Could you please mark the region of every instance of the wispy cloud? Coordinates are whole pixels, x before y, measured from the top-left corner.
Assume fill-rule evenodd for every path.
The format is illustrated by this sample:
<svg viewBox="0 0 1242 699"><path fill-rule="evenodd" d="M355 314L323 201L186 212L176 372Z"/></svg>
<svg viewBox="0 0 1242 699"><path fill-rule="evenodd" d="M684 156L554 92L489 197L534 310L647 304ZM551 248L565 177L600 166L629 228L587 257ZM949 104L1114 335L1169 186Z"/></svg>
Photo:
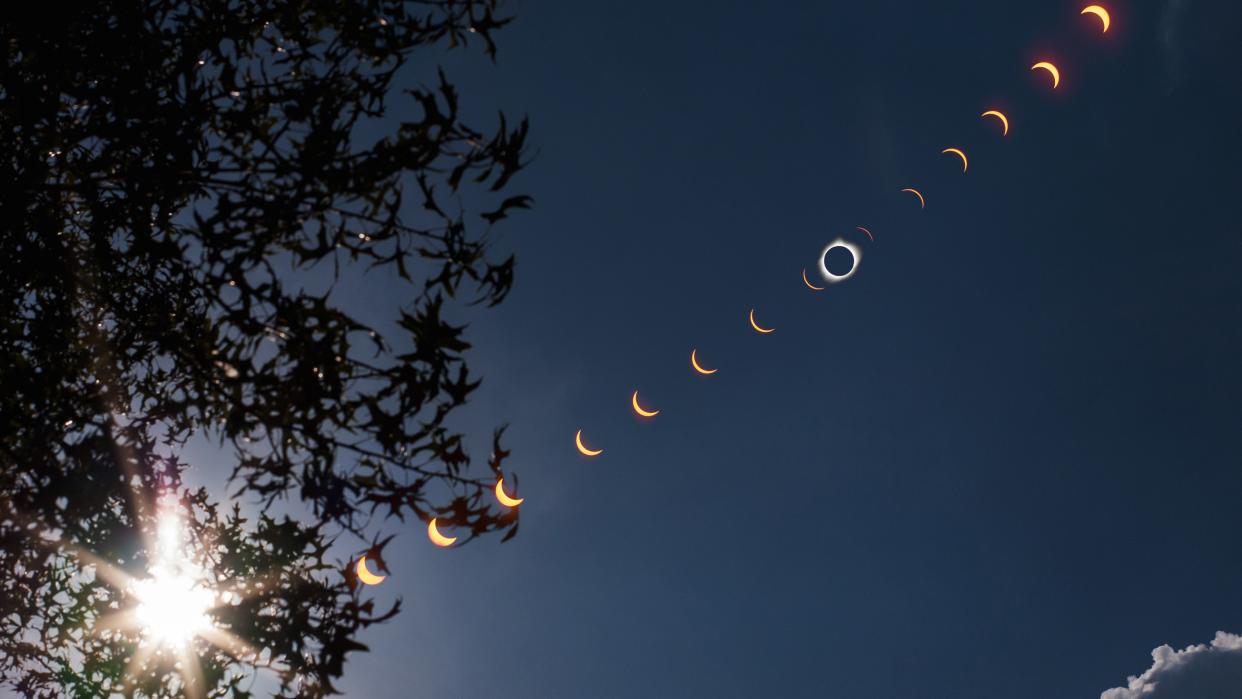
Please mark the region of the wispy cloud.
<svg viewBox="0 0 1242 699"><path fill-rule="evenodd" d="M1159 25L1159 41L1163 49L1166 86L1167 91L1172 92L1181 78L1182 50L1180 42L1182 19L1188 0L1166 0Z"/></svg>

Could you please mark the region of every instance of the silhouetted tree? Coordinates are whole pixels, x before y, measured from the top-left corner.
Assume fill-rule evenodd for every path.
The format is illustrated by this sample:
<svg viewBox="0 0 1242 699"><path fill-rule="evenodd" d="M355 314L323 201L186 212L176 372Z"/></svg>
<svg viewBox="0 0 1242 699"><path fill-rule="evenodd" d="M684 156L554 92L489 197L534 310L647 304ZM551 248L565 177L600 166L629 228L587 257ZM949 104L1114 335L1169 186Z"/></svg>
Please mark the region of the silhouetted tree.
<svg viewBox="0 0 1242 699"><path fill-rule="evenodd" d="M494 0L245 0L31 3L0 11L4 61L0 74L0 623L0 683L31 697L248 696L242 674L250 663L274 668L284 697L329 695L359 630L397 610L375 611L356 594L356 582L326 550L343 531L366 537L381 566L383 540L372 517L439 518L469 539L492 531L517 532L516 512L492 510L487 496L504 459L498 430L487 471L476 473L449 418L478 385L466 368L464 328L445 318L453 301L494 305L511 289L513 260L488 256L490 226L530 200L504 191L522 164L528 125L504 119L486 133L462 123L457 93L443 73L395 98L397 72L414 58L427 67L444 48L478 43L494 58L493 34L506 23ZM213 589L223 591L211 618L237 643L194 642L197 676L162 655L141 663L143 640L115 619L135 604L126 579L142 577L150 564L159 501L173 498ZM183 486L180 447L194 435L217 439L234 456L233 494L265 506L282 499L305 502L306 517L245 516L208 493ZM398 329L384 334L340 308L335 292L343 273L388 268L410 283L409 298L391 301Z"/></svg>

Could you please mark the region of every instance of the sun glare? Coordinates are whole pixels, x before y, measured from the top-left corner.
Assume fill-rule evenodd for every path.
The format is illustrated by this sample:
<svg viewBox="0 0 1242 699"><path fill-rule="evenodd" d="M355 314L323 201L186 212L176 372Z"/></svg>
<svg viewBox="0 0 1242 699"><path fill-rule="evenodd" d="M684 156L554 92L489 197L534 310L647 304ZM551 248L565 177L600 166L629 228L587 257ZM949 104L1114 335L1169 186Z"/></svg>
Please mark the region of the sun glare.
<svg viewBox="0 0 1242 699"><path fill-rule="evenodd" d="M136 620L147 638L153 642L166 646L182 646L212 626L208 611L215 603L214 594L185 575L171 574L167 571L156 570L151 578L135 582L134 591L139 600L135 613Z"/></svg>
<svg viewBox="0 0 1242 699"><path fill-rule="evenodd" d="M211 646L227 652L235 659L257 659L258 653L248 643L217 623L212 613L217 607L233 605L241 598L236 592L222 591L214 583L208 562L185 527L174 498L158 503L157 531L147 540L148 564L145 576L136 577L105 560L81 549L75 552L111 585L125 591L129 602L125 609L100 617L99 630L117 630L138 636L137 648L127 662L125 672L127 678L151 677L169 662L181 676L182 695L190 699L205 699L205 686L198 654Z"/></svg>
<svg viewBox="0 0 1242 699"><path fill-rule="evenodd" d="M204 583L198 567L187 554L188 542L179 518L171 512L163 512L160 516L156 544L149 577L132 582L132 591L138 601L133 611L135 620L148 642L165 647L181 647L213 627L208 611L217 604L216 596Z"/></svg>

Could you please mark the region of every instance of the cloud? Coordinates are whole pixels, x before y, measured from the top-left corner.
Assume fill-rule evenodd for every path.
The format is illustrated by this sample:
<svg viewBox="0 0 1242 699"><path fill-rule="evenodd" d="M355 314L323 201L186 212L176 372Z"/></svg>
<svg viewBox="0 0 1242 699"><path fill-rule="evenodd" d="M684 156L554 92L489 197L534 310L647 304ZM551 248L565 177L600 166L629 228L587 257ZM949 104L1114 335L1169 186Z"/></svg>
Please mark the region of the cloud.
<svg viewBox="0 0 1242 699"><path fill-rule="evenodd" d="M1167 0L1164 6L1159 25L1160 42L1163 47L1166 85L1168 90L1173 90L1179 81L1181 72L1182 54L1179 38L1183 16L1186 5L1186 0Z"/></svg>
<svg viewBox="0 0 1242 699"><path fill-rule="evenodd" d="M1219 631L1210 645L1193 645L1177 652L1167 644L1152 650L1153 666L1139 676L1129 678L1128 687L1110 689L1103 692L1100 699L1242 699L1242 636Z"/></svg>

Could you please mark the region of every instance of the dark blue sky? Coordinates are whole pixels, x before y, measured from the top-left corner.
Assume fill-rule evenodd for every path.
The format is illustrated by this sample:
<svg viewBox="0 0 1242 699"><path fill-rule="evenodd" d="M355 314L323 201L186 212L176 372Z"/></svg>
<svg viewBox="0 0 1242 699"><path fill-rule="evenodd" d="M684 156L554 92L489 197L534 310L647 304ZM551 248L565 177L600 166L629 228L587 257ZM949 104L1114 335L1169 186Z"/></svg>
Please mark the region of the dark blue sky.
<svg viewBox="0 0 1242 699"><path fill-rule="evenodd" d="M536 196L537 208L503 224L502 246L518 254L516 290L501 308L472 315L473 365L486 379L463 426L476 432L481 457L492 425L506 421L525 503L517 539L439 551L412 525L387 550L393 576L373 592L380 601L403 596L406 612L363 638L375 652L353 656L342 688L349 697L696 697L993 698L1095 697L1147 668L1152 647L1207 642L1217 630L1242 631L1242 457L1242 225L1238 223L1242 43L1235 41L1242 10L1229 2L1114 2L1112 32L1078 15L1081 2L880 2L517 3L495 67L466 52L446 59L468 109L484 121L498 109L531 115L539 155L515 186ZM863 242L865 260L854 279L815 295L798 277L839 234ZM1060 63L1065 80L1056 92L1026 68L1041 57ZM626 402L635 387L663 413L649 424L634 420ZM979 113L995 105L1010 113L1012 133L1003 141ZM576 456L571 439L579 427L606 453L593 461ZM378 277L356 289L360 299L406 292ZM719 374L698 380L686 364L692 346ZM750 307L778 332L760 337L745 322ZM971 155L969 174L939 150L952 144ZM929 199L926 212L899 188L919 186ZM857 224L875 231L874 244L851 233Z"/></svg>

